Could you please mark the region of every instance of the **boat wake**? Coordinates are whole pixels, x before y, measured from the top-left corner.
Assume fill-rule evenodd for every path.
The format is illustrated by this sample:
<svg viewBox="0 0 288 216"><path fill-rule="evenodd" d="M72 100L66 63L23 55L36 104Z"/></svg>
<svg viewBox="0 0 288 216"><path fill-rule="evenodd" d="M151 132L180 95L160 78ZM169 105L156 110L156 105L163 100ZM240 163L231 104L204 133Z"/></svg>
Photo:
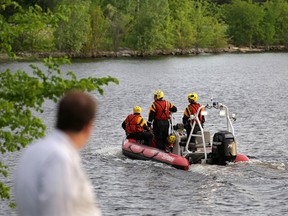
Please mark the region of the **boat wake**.
<svg viewBox="0 0 288 216"><path fill-rule="evenodd" d="M268 168L272 169L281 170L287 170L288 166L288 164L283 162L275 161L262 161L258 159L251 159L249 163L251 163L251 164L259 166Z"/></svg>

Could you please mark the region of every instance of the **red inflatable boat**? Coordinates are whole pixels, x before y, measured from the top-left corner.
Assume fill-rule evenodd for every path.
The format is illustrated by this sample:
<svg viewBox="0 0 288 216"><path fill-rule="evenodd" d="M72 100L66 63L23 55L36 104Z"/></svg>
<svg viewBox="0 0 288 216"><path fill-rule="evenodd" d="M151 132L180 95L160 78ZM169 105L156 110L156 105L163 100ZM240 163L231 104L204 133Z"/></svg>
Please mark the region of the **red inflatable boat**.
<svg viewBox="0 0 288 216"><path fill-rule="evenodd" d="M132 159L145 160L151 160L161 162L172 166L176 168L184 170L188 170L190 165L188 160L184 157L171 153L166 153L166 152L156 148L147 146L140 144L135 140L131 139L127 139L123 142L122 149L122 153L126 156Z"/></svg>
<svg viewBox="0 0 288 216"><path fill-rule="evenodd" d="M220 103L213 103L213 105L200 106L196 115L191 115L190 118L191 131L187 139L187 132L184 128L183 124L172 125L170 136L174 136L174 143L168 143L173 145L172 152L171 154L153 147L143 145L132 139L125 139L122 144L122 153L126 156L132 159L145 160L151 160L161 162L183 170L188 170L190 165L199 163L203 164L220 165L225 165L230 162L234 163L241 162L248 162L249 158L245 155L237 152L236 143L232 121L235 121L235 116L229 114L228 107ZM201 111L202 115L207 115L207 111L202 112L203 108L208 109L214 108L220 110L220 116L224 116L227 122L227 129L215 132L211 140L210 131L204 131L198 116ZM198 124L200 131L193 133L196 123ZM155 146L155 138L152 143L152 146ZM195 137L193 141L190 138Z"/></svg>

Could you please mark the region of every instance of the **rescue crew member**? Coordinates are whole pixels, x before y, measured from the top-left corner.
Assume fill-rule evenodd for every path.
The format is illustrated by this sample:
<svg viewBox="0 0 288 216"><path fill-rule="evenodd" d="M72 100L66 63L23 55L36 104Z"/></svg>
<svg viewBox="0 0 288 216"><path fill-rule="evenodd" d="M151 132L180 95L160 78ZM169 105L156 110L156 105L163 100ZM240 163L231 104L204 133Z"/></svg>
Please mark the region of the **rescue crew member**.
<svg viewBox="0 0 288 216"><path fill-rule="evenodd" d="M191 115L195 115L202 104L197 103L198 99L198 95L195 93L189 93L188 96L189 105L185 108L184 113L182 120L182 121L187 132L187 138L189 138L189 135L191 131L190 119L189 119ZM205 116L203 116L202 117L201 112L199 112L199 119L202 126L202 128L205 121ZM193 134L196 134L199 130L200 132L200 128L197 122L197 120L193 132ZM192 135L190 142L194 143L195 141L195 137L193 136ZM192 126L194 120L192 120ZM203 109L204 111L204 108Z"/></svg>
<svg viewBox="0 0 288 216"><path fill-rule="evenodd" d="M137 140L142 140L145 142L142 144L149 146L151 145L153 137L152 133L150 132L146 122L142 117L141 115L142 109L140 106L135 106L133 109L133 114L128 115L122 124L122 127L125 131L127 135L127 138L131 138Z"/></svg>
<svg viewBox="0 0 288 216"><path fill-rule="evenodd" d="M154 101L150 108L148 120L148 127L151 127L152 122L153 124L153 132L156 139L156 143L157 147L158 148L162 150L168 151L169 147L168 145L167 138L169 134L169 126L170 112L177 112L177 107L170 103L169 101L163 100L164 95L164 91L158 90L154 93Z"/></svg>

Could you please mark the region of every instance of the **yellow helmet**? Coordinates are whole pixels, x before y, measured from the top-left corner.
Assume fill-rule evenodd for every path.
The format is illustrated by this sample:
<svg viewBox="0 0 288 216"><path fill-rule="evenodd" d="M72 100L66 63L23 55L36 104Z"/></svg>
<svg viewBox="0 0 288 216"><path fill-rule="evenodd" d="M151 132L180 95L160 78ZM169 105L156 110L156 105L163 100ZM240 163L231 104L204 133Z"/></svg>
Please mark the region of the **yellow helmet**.
<svg viewBox="0 0 288 216"><path fill-rule="evenodd" d="M135 114L136 113L140 114L142 112L142 108L139 106L135 106L133 109L133 113Z"/></svg>
<svg viewBox="0 0 288 216"><path fill-rule="evenodd" d="M167 137L168 144L175 144L176 142L176 136L175 135L171 135Z"/></svg>
<svg viewBox="0 0 288 216"><path fill-rule="evenodd" d="M158 91L154 92L154 97L155 95L157 99L160 99L164 97L164 92L160 90L156 90Z"/></svg>
<svg viewBox="0 0 288 216"><path fill-rule="evenodd" d="M191 93L189 94L188 95L188 100L193 100L195 102L199 101L198 100L198 95L195 93Z"/></svg>

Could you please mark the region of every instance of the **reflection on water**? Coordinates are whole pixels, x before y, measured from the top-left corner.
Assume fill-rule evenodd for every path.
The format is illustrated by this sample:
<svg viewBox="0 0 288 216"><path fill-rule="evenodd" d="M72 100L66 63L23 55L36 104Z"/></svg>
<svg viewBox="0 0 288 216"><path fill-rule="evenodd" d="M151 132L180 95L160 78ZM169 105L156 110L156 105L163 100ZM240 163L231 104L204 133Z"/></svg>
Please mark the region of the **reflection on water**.
<svg viewBox="0 0 288 216"><path fill-rule="evenodd" d="M288 210L286 203L288 199L287 184L288 134L287 130L288 122L287 98L288 78L288 53L266 53L264 54L232 54L210 55L191 57L172 57L145 59L117 59L90 61L77 61L71 66L65 66L64 70L72 70L77 73L79 77L93 76L98 77L110 75L119 78L120 85L112 84L104 87L105 93L103 97L95 93L100 105L95 131L88 145L82 150L83 162L92 181L101 207L104 215L244 215L284 215ZM236 113L237 119L234 125L238 151L253 157L250 163L234 164L224 167L204 165L196 165L190 168L189 172L175 169L166 165L148 161L135 161L125 158L121 153L121 144L124 132L120 126L127 114L131 113L134 105L141 105L143 112L143 117L147 119L149 106L152 102L152 93L158 89L163 89L166 98L178 107L178 113L174 114L175 122L180 122L184 109L187 105L187 94L191 92L197 92L199 96L199 102L203 104L209 103L211 97L229 107L231 112ZM225 126L225 121L215 117L218 114L210 109L205 124L205 128L213 133ZM52 131L54 115L54 104L47 102L45 106L45 121L48 125L48 131ZM9 67L14 70L21 68L28 70L27 63L1 63L0 69ZM0 203L1 215L15 215L7 206L7 201ZM5 155L3 160L13 167L19 154ZM7 183L12 184L11 175Z"/></svg>

